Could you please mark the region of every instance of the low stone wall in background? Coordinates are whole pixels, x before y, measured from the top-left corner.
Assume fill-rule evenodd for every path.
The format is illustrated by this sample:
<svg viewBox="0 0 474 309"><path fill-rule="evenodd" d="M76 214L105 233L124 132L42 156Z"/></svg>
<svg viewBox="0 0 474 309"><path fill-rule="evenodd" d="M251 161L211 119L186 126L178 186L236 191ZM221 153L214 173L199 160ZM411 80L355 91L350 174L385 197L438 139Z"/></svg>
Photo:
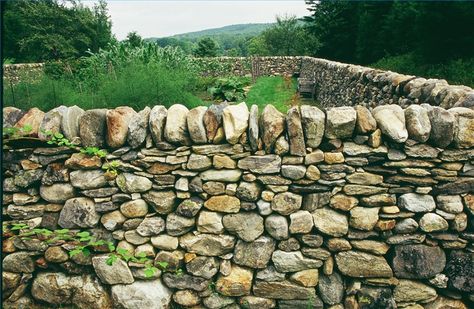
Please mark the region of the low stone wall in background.
<svg viewBox="0 0 474 309"><path fill-rule="evenodd" d="M203 76L285 76L299 75L302 77L316 80L316 99L323 107L364 105L368 107L390 104L397 104L404 107L414 104L428 103L428 104L445 108L458 107L474 108L474 90L470 87L459 85L449 85L445 80L431 79L407 75L360 66L311 57L289 56L277 56L273 57L232 57L194 58ZM8 79L14 78L15 83L22 74L37 73L42 64L4 65L4 76Z"/></svg>
<svg viewBox="0 0 474 309"><path fill-rule="evenodd" d="M194 308L472 308L474 301L474 111L467 108L445 109L428 105L412 105L404 110L398 105L379 106L371 111L362 106L332 108L324 112L313 106L292 107L285 116L269 104L263 111L241 104L224 104L188 109L182 105L156 106L137 112L127 107L83 111L77 107L61 107L45 113L36 108L25 112L12 108L3 109L5 126L32 127L28 134L46 139L44 130L63 134L69 141L107 149L107 157L90 156L69 147L9 148L3 152L3 219L7 225L3 235L3 305L8 308L29 307L35 305L88 308L168 308L171 303ZM156 261L157 268L165 261L167 266L147 276L141 264L121 259L108 263L110 247L99 245L91 247L91 255L69 253L81 243L58 239L48 242L44 238L22 237L12 227L20 225L51 230L87 231L94 237L111 242L134 255ZM118 173L109 171L113 165Z"/></svg>

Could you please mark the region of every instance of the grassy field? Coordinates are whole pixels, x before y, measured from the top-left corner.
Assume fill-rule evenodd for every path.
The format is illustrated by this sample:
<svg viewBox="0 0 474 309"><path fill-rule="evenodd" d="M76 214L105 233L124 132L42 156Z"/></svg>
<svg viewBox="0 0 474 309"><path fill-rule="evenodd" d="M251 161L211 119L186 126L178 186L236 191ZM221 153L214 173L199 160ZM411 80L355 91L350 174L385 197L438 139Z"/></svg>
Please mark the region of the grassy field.
<svg viewBox="0 0 474 309"><path fill-rule="evenodd" d="M283 77L276 76L272 77L261 77L256 80L255 84L252 85L245 101L250 106L254 104L258 105L261 111L265 105L270 104L274 105L279 110L282 112L286 112L296 101L296 90L297 84L296 79L291 79L290 81L286 81Z"/></svg>

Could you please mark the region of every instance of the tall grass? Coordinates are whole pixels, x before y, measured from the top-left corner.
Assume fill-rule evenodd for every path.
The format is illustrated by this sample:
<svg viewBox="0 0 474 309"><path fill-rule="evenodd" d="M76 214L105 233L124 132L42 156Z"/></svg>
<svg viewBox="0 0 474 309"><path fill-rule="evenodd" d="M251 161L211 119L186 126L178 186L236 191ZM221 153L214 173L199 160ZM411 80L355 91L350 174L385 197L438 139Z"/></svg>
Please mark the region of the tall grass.
<svg viewBox="0 0 474 309"><path fill-rule="evenodd" d="M85 109L100 108L113 108L118 106L127 105L139 110L145 107L160 104L167 106L177 103L181 103L191 107L201 105L201 100L192 94L197 85L198 75L190 59L181 51L175 48L161 48L151 44L146 44L141 47L133 48L125 44L111 46L109 50L100 52L78 61L48 66L43 75L35 82L25 81L15 85L4 83L4 106L14 106L24 109L36 107L46 110L62 105L70 106L77 105Z"/></svg>
<svg viewBox="0 0 474 309"><path fill-rule="evenodd" d="M427 78L431 78L446 79L451 84L468 85L466 86L474 87L474 58L466 59L460 59L452 60L442 63L432 64L428 64L414 54L405 54L403 55L386 57L371 65L373 67L411 75L421 76Z"/></svg>

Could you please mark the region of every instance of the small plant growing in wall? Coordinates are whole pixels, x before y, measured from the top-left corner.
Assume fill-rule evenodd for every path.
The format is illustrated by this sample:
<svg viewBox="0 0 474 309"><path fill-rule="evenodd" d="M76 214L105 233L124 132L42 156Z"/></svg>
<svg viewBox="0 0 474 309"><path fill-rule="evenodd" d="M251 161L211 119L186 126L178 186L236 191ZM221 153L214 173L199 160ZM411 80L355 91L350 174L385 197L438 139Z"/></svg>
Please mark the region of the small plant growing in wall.
<svg viewBox="0 0 474 309"><path fill-rule="evenodd" d="M95 238L87 231L74 232L68 229L59 229L54 231L42 228L30 228L26 223L14 223L9 225L5 223L2 226L3 235L11 237L19 237L24 240L29 240L35 238L44 242L49 245L50 244L62 243L67 242L73 245L68 251L70 257L82 254L85 256L90 256L95 247L106 245L110 253L106 261L108 265L112 266L119 258L127 262L133 262L144 265L144 273L145 277L152 277L158 272L160 268L164 270L168 267L168 263L161 261L155 261L143 252L133 255L127 250L122 248L118 248L111 242ZM179 276L183 274L183 269L178 269L175 273Z"/></svg>

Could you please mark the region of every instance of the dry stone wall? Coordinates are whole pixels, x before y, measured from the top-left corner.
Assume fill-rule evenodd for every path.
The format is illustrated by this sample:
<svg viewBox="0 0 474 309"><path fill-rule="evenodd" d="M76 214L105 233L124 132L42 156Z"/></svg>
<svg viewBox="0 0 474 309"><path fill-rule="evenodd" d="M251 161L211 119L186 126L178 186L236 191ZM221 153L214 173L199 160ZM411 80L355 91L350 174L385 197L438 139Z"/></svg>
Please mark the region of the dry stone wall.
<svg viewBox="0 0 474 309"><path fill-rule="evenodd" d="M3 152L3 215L5 226L3 236L3 305L7 308L52 306L88 308L168 308L172 305L197 308L472 308L474 299L474 111L466 108L445 109L428 105L412 105L404 110L398 105L380 106L370 110L362 106L333 108L323 111L313 106L292 107L285 116L269 104L260 112L256 106L222 104L188 110L184 105L156 106L137 112L130 108L83 110L77 107L60 107L45 113L36 108L25 112L12 108L4 108L4 126L31 125L30 135L42 137L43 129L62 134L75 143L107 149L107 156L101 159L64 146L26 148L12 145ZM99 244L90 247L91 254L69 255L81 243L63 238L49 240L45 235L25 237L26 230L14 231L15 223L50 230L88 231L96 239L108 241L138 257L147 257L159 267L166 261L166 267L147 275L142 264L121 259L109 264L110 247ZM113 161L117 172L110 170Z"/></svg>

